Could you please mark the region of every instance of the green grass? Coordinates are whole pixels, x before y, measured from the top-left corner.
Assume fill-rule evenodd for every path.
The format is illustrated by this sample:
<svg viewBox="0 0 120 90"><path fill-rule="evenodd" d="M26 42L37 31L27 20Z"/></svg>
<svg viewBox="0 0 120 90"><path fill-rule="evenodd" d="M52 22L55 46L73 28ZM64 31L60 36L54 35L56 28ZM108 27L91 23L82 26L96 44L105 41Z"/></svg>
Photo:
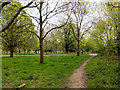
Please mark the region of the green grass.
<svg viewBox="0 0 120 90"><path fill-rule="evenodd" d="M88 78L88 83L87 81L88 87L89 88L120 88L120 77L119 79L120 75L120 68L118 66L118 57L116 56L95 56L97 57L93 57L87 64L85 68Z"/></svg>
<svg viewBox="0 0 120 90"><path fill-rule="evenodd" d="M31 51L28 53L23 53L25 52L17 53L14 52L13 55L39 55L41 53L36 53ZM64 52L60 51L56 51L58 52L44 52L44 54L64 54ZM0 53L0 55L10 55L10 53Z"/></svg>
<svg viewBox="0 0 120 90"><path fill-rule="evenodd" d="M5 57L2 58L2 82L3 82L2 84L4 88L7 87L13 87L15 88L24 83L26 83L26 88L58 88L65 84L66 83L66 79L72 74L75 68L79 68L79 66L91 56L87 55L80 55L82 56L71 55L67 54L69 55L48 55L44 56L44 64L39 64L39 56L23 57L15 57L11 58Z"/></svg>

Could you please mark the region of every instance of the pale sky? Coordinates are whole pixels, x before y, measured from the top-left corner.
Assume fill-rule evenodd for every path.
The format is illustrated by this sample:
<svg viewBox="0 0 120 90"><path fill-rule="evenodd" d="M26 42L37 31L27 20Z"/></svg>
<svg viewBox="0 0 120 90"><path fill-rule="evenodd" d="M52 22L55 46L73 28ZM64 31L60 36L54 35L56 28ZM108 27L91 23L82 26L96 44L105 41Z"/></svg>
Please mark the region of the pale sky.
<svg viewBox="0 0 120 90"><path fill-rule="evenodd" d="M30 8L26 9L27 11L30 15L39 17L39 15L37 15L38 10L37 9L35 10L35 9L30 9ZM90 2L96 2L98 5L100 2L111 1L111 0L85 0ZM23 0L20 0L21 4L24 6L25 5L28 3L28 0L25 1L25 2L22 2ZM55 18L55 17L53 19L51 19L51 22L55 22L56 23L55 21L57 21L58 18ZM98 17L98 13L96 12L94 13L94 16ZM32 19L34 24L37 25L37 22L35 20ZM68 1L68 0L59 0L60 1L64 2L64 1ZM55 1L58 1L58 0L51 0L51 1L55 2ZM72 1L77 1L77 0L72 0ZM38 0L35 0L35 1L38 1ZM117 1L117 0L114 0L114 1ZM95 8L97 8L96 6ZM30 2L30 0L29 1ZM113 1L113 0L112 0ZM120 0L119 0L120 1ZM54 7L54 6L53 7ZM99 10L99 9L98 9Z"/></svg>

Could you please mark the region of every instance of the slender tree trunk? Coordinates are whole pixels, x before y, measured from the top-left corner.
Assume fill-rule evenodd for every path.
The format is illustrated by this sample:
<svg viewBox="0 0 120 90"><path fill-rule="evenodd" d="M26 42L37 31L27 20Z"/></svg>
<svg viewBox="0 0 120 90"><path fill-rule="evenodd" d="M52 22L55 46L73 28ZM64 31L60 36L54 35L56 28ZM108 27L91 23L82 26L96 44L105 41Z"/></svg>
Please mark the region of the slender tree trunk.
<svg viewBox="0 0 120 90"><path fill-rule="evenodd" d="M41 37L40 44L40 63L44 63L43 58L43 41Z"/></svg>
<svg viewBox="0 0 120 90"><path fill-rule="evenodd" d="M79 56L79 40L76 42L78 42L77 47L77 56Z"/></svg>
<svg viewBox="0 0 120 90"><path fill-rule="evenodd" d="M56 55L57 53L57 43L56 45Z"/></svg>
<svg viewBox="0 0 120 90"><path fill-rule="evenodd" d="M19 54L21 52L19 48Z"/></svg>
<svg viewBox="0 0 120 90"><path fill-rule="evenodd" d="M11 48L10 53L10 57L13 57L13 50Z"/></svg>
<svg viewBox="0 0 120 90"><path fill-rule="evenodd" d="M44 2L40 2L40 40L39 38L40 44L40 63L44 63L43 56L43 30L42 25L43 27L42 14L42 7Z"/></svg>
<svg viewBox="0 0 120 90"><path fill-rule="evenodd" d="M31 51L29 50L26 52L29 53Z"/></svg>

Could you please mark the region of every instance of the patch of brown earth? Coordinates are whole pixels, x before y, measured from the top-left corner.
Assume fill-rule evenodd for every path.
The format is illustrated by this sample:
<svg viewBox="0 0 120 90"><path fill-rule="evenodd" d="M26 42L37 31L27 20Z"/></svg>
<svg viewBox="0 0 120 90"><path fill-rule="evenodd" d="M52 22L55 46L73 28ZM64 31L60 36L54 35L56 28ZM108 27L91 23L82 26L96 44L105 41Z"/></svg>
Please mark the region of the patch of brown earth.
<svg viewBox="0 0 120 90"><path fill-rule="evenodd" d="M86 73L84 67L85 69L85 66L87 63L93 56L91 57L80 66L78 70L77 68L72 75L71 75L69 79L71 81L66 85L70 88L87 88L86 81L87 83L87 78Z"/></svg>

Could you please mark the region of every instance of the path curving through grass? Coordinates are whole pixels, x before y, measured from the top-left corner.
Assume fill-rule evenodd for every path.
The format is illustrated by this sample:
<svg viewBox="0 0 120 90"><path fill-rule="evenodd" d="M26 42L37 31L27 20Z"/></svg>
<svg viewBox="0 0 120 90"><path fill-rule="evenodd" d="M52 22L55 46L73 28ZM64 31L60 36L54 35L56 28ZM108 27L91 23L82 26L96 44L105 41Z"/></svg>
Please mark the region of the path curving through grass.
<svg viewBox="0 0 120 90"><path fill-rule="evenodd" d="M88 61L92 59L92 57L96 56L98 54L89 54L92 56L82 64L79 68L75 70L73 74L71 75L69 79L71 81L66 85L70 88L87 88L86 81L87 83L87 76L85 70L85 66L88 62Z"/></svg>

